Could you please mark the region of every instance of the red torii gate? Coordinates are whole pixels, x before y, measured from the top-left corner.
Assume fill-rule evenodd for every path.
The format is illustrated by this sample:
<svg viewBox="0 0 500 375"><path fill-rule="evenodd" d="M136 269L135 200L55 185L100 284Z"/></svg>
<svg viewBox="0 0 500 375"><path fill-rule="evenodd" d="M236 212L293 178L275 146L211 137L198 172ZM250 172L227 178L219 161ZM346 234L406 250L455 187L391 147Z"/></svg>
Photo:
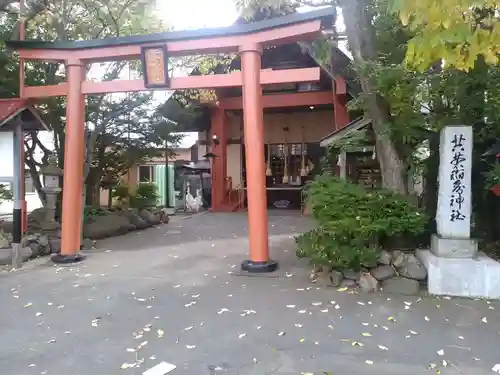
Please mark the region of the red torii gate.
<svg viewBox="0 0 500 375"><path fill-rule="evenodd" d="M242 269L252 272L271 272L277 268L277 262L269 259L268 236L268 222L265 183L264 130L261 86L269 84L311 82L320 80L320 68L313 68L278 70L261 70L261 54L264 47L317 39L321 34L323 21L328 21L331 27L332 14L330 8L307 13L300 13L250 24L213 29L159 33L148 35L68 42L48 42L36 40L9 41L6 46L18 50L21 59L65 63L67 82L50 86L26 87L21 83L21 98L37 98L53 96L67 96L64 183L62 215L62 236L61 253L53 257L53 262L68 263L80 261L85 258L79 253L81 227L83 166L84 160L84 139L85 95L89 94L140 91L155 89L165 89L178 90L196 88L216 88L242 86L243 102L245 147L247 151L246 161L250 258L242 263ZM178 56L209 53L240 53L243 71L215 75L180 77L168 77L167 56ZM85 66L91 62L143 59L144 80L118 80L98 82L85 80Z"/></svg>

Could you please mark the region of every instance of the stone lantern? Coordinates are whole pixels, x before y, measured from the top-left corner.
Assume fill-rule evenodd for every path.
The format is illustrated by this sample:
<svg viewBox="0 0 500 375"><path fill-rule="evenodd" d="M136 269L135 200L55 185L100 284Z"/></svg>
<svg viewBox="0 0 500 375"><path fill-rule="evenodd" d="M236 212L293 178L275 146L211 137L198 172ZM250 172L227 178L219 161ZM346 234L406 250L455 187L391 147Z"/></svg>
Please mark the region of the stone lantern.
<svg viewBox="0 0 500 375"><path fill-rule="evenodd" d="M45 194L46 200L46 215L42 230L55 230L59 228L59 223L56 222L55 217L57 199L58 195L61 191L59 184L60 177L63 175L63 170L57 166L58 160L56 155L53 154L48 157L47 164L40 169L44 180L44 186L42 189Z"/></svg>

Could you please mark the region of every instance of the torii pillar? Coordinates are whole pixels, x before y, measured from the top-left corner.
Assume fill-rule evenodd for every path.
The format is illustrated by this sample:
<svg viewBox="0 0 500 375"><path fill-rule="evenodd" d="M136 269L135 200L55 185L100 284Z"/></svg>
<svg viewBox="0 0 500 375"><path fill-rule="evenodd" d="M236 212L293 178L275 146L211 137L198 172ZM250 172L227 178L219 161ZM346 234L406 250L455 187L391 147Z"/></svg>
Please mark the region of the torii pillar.
<svg viewBox="0 0 500 375"><path fill-rule="evenodd" d="M73 263L81 261L86 258L79 253L81 239L83 202L82 198L85 133L84 123L85 119L85 102L82 90L82 84L85 78L85 64L80 60L70 60L65 63L68 86L66 116L64 162L64 179L62 209L62 235L61 252L51 257L54 263Z"/></svg>
<svg viewBox="0 0 500 375"><path fill-rule="evenodd" d="M242 262L241 268L245 271L257 273L272 272L278 268L278 262L269 259L268 226L267 205L265 175L264 130L264 123L262 103L262 90L260 82L261 56L262 50L258 44L242 45L239 50L241 58L243 81L242 93L243 99L244 133L246 160L246 172L248 207L248 220L250 255L250 259Z"/></svg>

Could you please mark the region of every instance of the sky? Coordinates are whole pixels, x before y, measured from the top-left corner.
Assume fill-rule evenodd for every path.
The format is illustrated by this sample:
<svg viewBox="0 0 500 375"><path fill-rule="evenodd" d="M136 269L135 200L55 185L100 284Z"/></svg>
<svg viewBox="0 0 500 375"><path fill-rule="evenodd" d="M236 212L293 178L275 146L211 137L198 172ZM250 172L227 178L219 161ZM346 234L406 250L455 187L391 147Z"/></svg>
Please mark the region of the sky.
<svg viewBox="0 0 500 375"><path fill-rule="evenodd" d="M182 30L206 28L221 27L228 26L234 23L239 15L235 6L235 0L157 0L157 8L160 13L159 16L170 26L177 30ZM178 147L189 147L193 145L198 138L197 133L186 133ZM167 91L163 93L157 93L154 97L163 102L169 95ZM175 75L184 75L188 72L176 72Z"/></svg>

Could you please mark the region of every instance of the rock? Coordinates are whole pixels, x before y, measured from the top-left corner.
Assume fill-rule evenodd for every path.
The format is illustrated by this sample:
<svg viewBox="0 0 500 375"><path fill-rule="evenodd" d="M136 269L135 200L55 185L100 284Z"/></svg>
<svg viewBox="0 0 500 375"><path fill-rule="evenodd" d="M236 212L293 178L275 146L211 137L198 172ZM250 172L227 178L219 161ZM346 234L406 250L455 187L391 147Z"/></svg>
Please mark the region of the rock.
<svg viewBox="0 0 500 375"><path fill-rule="evenodd" d="M361 276L359 282L359 286L361 291L364 292L374 292L378 290L378 281L369 273L364 272Z"/></svg>
<svg viewBox="0 0 500 375"><path fill-rule="evenodd" d="M399 267L405 262L406 258L406 254L399 250L396 250L392 252L392 263L396 268Z"/></svg>
<svg viewBox="0 0 500 375"><path fill-rule="evenodd" d="M357 286L358 285L356 281L348 279L345 279L341 282L340 287L344 288L345 287L349 288L353 288Z"/></svg>
<svg viewBox="0 0 500 375"><path fill-rule="evenodd" d="M389 265L381 265L381 266L374 268L371 269L370 272L373 277L379 281L387 280L388 279L393 277L397 274L396 273L393 267Z"/></svg>
<svg viewBox="0 0 500 375"><path fill-rule="evenodd" d="M336 286L334 287L340 286L341 283L344 277L342 273L343 272L335 271L337 270L332 270L330 273L329 277L330 279L331 285Z"/></svg>
<svg viewBox="0 0 500 375"><path fill-rule="evenodd" d="M40 231L41 229L49 231L56 230L60 228L60 224L56 222L51 222L46 220L48 213L48 209L43 207L34 210L28 214L28 232Z"/></svg>
<svg viewBox="0 0 500 375"><path fill-rule="evenodd" d="M10 243L8 239L8 237L1 229L0 234L0 249L5 248L10 248Z"/></svg>
<svg viewBox="0 0 500 375"><path fill-rule="evenodd" d="M140 218L147 222L149 224L153 225L157 225L161 223L161 219L159 215L156 215L149 211L149 210L144 209L139 212L139 214Z"/></svg>
<svg viewBox="0 0 500 375"><path fill-rule="evenodd" d="M95 248L95 241L89 238L84 238L81 244L81 249L84 250L91 250Z"/></svg>
<svg viewBox="0 0 500 375"><path fill-rule="evenodd" d="M152 226L152 224L150 224L143 219L133 210L125 210L120 214L126 217L130 222L132 224L138 229L144 229L148 228Z"/></svg>
<svg viewBox="0 0 500 375"><path fill-rule="evenodd" d="M32 251L34 256L39 256L43 254L40 244L37 242L30 242L28 246Z"/></svg>
<svg viewBox="0 0 500 375"><path fill-rule="evenodd" d="M49 241L48 236L44 235L40 235L38 238L38 243L39 241L40 246L44 247L48 247L49 245Z"/></svg>
<svg viewBox="0 0 500 375"><path fill-rule="evenodd" d="M343 272L343 274L345 279L357 282L359 281L361 274L362 273L358 271L348 270L347 270Z"/></svg>
<svg viewBox="0 0 500 375"><path fill-rule="evenodd" d="M378 263L384 265L390 265L392 258L392 257L391 253L385 250L382 250L379 257Z"/></svg>
<svg viewBox="0 0 500 375"><path fill-rule="evenodd" d="M390 279L389 279L382 282L382 287L384 292L391 293L406 295L415 295L419 294L420 289L420 285L418 281L412 279L408 279L403 277L395 277Z"/></svg>
<svg viewBox="0 0 500 375"><path fill-rule="evenodd" d="M398 273L402 276L406 278L418 280L425 280L427 277L427 270L420 261L414 254L406 254L405 260L402 265L398 269Z"/></svg>
<svg viewBox="0 0 500 375"><path fill-rule="evenodd" d="M10 265L12 262L12 249L0 249L0 265ZM24 247L22 248L21 249L21 258L23 262L27 260L34 255L30 247Z"/></svg>
<svg viewBox="0 0 500 375"><path fill-rule="evenodd" d="M136 228L126 217L116 214L110 214L103 216L96 216L92 222L84 225L83 231L85 237L92 239L99 239L124 234Z"/></svg>
<svg viewBox="0 0 500 375"><path fill-rule="evenodd" d="M61 249L61 239L59 238L55 238L55 237L49 239L49 246L52 254L53 253L60 253Z"/></svg>

